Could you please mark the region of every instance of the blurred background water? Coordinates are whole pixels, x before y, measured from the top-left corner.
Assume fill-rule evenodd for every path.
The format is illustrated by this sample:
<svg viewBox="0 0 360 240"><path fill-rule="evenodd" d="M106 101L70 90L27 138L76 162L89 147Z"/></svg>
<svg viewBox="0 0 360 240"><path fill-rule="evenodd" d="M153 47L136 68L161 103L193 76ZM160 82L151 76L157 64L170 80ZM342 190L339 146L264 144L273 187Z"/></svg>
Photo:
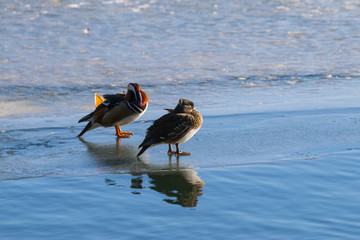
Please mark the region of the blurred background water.
<svg viewBox="0 0 360 240"><path fill-rule="evenodd" d="M358 95L360 47L359 18L359 1L233 1L228 2L210 1L173 1L166 3L159 1L40 1L2 1L0 8L1 13L0 38L1 42L0 77L2 116L21 115L22 113L68 115L78 114L80 109L91 109L92 91L103 93L122 91L128 82L138 82L146 89L152 100L151 106L155 109L175 104L179 97L189 97L210 114L261 111L276 108L307 108L310 102L321 107L331 107L335 104L345 104L340 99ZM84 29L90 29L86 35Z"/></svg>
<svg viewBox="0 0 360 240"><path fill-rule="evenodd" d="M167 239L176 237L282 239L354 239L360 234L359 185L360 64L360 2L356 0L301 1L293 0L261 1L202 1L112 0L102 1L34 0L0 1L0 211L0 239L66 238L107 239L154 237ZM150 98L149 111L139 120L152 120L163 114L163 108L174 107L180 97L191 99L204 117L204 125L197 135L183 146L194 156L169 161L165 147L152 148L140 162L134 156L149 123L135 123L124 128L135 133L134 137L117 144L113 138L113 129L96 129L81 141L74 137L84 127L76 121L93 109L94 92L101 94L122 92L129 82L137 82Z"/></svg>

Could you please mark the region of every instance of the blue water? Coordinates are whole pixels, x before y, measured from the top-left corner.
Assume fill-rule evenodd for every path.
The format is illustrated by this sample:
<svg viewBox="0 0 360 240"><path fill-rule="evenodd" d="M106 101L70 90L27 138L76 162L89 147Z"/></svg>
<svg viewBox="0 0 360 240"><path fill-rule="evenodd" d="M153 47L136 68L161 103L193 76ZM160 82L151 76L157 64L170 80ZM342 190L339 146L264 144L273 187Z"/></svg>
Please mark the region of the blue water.
<svg viewBox="0 0 360 240"><path fill-rule="evenodd" d="M187 182L178 176L181 172L173 171L156 177L150 174L125 175L119 174L84 177L56 177L36 178L1 182L2 193L0 209L2 213L0 217L2 239L64 239L69 238L92 239L132 239L136 238L143 239L153 238L166 239L177 237L195 239L203 238L210 239L218 239L226 236L227 239L344 239L355 239L360 235L359 214L360 208L359 204L360 195L358 188L359 150L354 150L346 153L342 152L312 161L298 161L231 167L233 168L208 168L196 170L197 174L205 183L204 188L189 187Z"/></svg>
<svg viewBox="0 0 360 240"><path fill-rule="evenodd" d="M357 0L337 1L178 1L164 2L155 0L133 1L124 0L82 1L15 1L0 1L0 239L170 239L174 238L209 239L357 239L360 234L359 180L360 138L360 31L360 4ZM113 129L97 129L86 134L82 140L75 137L84 126L77 123L78 119L92 110L94 93L104 94L124 91L128 82L137 82L150 98L149 108L139 121L122 128L134 133L134 137L115 142ZM205 119L201 130L189 141L181 145L182 150L192 152L191 156L168 158L166 146L157 146L146 151L140 160L135 157L149 123L140 121L156 119L164 113L164 108L174 107L180 97L193 100Z"/></svg>

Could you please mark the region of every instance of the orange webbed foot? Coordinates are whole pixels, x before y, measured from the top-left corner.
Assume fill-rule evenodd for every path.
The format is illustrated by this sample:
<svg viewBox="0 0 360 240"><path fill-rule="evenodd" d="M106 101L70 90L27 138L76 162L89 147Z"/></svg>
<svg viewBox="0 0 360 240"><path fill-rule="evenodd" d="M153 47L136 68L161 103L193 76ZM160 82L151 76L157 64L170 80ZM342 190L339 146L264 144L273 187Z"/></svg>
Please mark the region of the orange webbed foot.
<svg viewBox="0 0 360 240"><path fill-rule="evenodd" d="M176 154L176 151L173 151L171 145L172 144L168 144L169 148L168 153L170 155Z"/></svg>
<svg viewBox="0 0 360 240"><path fill-rule="evenodd" d="M119 134L115 134L116 137L121 138L129 138L134 135L132 134L134 133L128 132L122 132Z"/></svg>
<svg viewBox="0 0 360 240"><path fill-rule="evenodd" d="M179 146L179 144L176 144L176 151L172 151L171 145L169 143L169 147L168 154L171 155L175 154L180 156L181 155L191 155L191 154L190 152L186 152L180 151Z"/></svg>
<svg viewBox="0 0 360 240"><path fill-rule="evenodd" d="M128 132L122 132L119 126L115 126L116 132L115 136L118 138L130 138L133 134L134 133Z"/></svg>
<svg viewBox="0 0 360 240"><path fill-rule="evenodd" d="M191 152L187 152L179 151L180 152L176 152L176 154L181 155L191 155Z"/></svg>
<svg viewBox="0 0 360 240"><path fill-rule="evenodd" d="M187 155L191 155L191 152L187 152L179 151L180 152L174 151L168 151L168 154L171 155L185 155L183 156Z"/></svg>

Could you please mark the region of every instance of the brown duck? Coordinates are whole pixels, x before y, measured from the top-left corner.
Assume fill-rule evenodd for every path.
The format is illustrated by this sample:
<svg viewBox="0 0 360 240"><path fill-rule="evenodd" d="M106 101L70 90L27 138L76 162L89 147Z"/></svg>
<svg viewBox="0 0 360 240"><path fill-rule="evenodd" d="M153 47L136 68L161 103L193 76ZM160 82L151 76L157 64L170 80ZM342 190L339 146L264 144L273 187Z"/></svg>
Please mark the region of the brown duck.
<svg viewBox="0 0 360 240"><path fill-rule="evenodd" d="M86 132L99 127L115 127L116 131L116 136L120 138L128 138L134 135L130 132L121 132L120 126L127 125L133 122L143 115L146 110L148 106L148 98L146 94L140 88L138 84L134 83L129 83L127 87L127 92L108 95L104 95L105 100L98 95L97 94L95 99L96 105L96 109L91 113L85 116L78 121L78 123L88 121L88 123L86 126L78 136L79 138Z"/></svg>
<svg viewBox="0 0 360 240"><path fill-rule="evenodd" d="M168 154L190 155L190 152L182 152L179 148L179 144L183 143L190 139L200 128L202 124L203 119L200 113L196 110L192 101L181 98L178 103L175 109L165 109L169 111L169 112L158 119L154 121L153 125L148 128L144 141L140 144L139 148L142 148L137 156L139 156L146 150L151 147L162 144L169 144ZM172 151L171 143L176 146L176 151Z"/></svg>

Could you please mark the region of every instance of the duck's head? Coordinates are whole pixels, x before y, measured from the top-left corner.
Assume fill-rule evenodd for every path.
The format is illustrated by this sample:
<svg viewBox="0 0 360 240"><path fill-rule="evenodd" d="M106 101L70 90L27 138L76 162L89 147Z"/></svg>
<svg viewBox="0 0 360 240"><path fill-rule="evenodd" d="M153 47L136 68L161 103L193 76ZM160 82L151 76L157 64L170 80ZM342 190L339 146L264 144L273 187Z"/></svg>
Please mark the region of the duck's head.
<svg viewBox="0 0 360 240"><path fill-rule="evenodd" d="M129 83L127 87L127 93L125 97L126 100L134 104L141 109L144 110L147 108L148 103L149 99L145 93L145 92L142 91L137 83Z"/></svg>
<svg viewBox="0 0 360 240"><path fill-rule="evenodd" d="M180 97L178 104L174 110L173 110L174 112L183 113L191 113L195 108L194 103L192 101L181 98Z"/></svg>

